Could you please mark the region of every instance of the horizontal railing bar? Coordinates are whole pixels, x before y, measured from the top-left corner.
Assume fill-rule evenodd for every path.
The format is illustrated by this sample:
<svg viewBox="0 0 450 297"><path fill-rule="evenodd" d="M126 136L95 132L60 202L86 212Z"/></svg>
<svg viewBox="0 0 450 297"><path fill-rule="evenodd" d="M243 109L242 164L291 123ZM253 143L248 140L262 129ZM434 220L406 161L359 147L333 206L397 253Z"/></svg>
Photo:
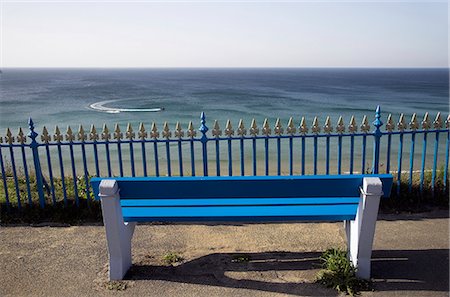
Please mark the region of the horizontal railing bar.
<svg viewBox="0 0 450 297"><path fill-rule="evenodd" d="M430 129L428 130L408 130L402 131L382 132L382 135L393 135L406 134L410 134L417 133L415 134L424 133L440 133L447 132L450 130L448 129Z"/></svg>

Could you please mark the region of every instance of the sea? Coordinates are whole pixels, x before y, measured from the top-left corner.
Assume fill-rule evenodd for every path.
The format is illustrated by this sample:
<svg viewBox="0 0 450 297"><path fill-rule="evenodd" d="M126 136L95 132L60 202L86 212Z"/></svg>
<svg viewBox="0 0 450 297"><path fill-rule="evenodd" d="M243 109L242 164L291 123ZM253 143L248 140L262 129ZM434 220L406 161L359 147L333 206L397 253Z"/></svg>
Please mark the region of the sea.
<svg viewBox="0 0 450 297"><path fill-rule="evenodd" d="M284 127L291 116L297 127L304 116L309 127L317 115L321 127L329 115L334 126L341 115L347 125L353 114L359 124L365 114L372 123L376 107L380 105L383 122L390 113L396 122L402 112L408 122L412 114L417 113L419 122L428 111L432 120L439 111L446 118L449 111L449 68L431 69L299 68L195 68L133 69L32 69L5 68L0 75L0 136L5 134L7 126L16 134L18 127L27 128L28 119L32 118L39 134L44 125L52 133L56 124L63 130L70 125L75 131L81 124L88 129L93 123L98 129L105 123L112 128L117 123L124 129L128 122L136 129L141 121L148 129L154 121L160 130L166 121L172 130L179 121L184 130L191 120L196 128L200 125L200 113L205 112L207 126L212 127L215 119L223 129L228 118L235 128L241 118L247 128L254 118L260 127L266 117L272 127L278 117Z"/></svg>

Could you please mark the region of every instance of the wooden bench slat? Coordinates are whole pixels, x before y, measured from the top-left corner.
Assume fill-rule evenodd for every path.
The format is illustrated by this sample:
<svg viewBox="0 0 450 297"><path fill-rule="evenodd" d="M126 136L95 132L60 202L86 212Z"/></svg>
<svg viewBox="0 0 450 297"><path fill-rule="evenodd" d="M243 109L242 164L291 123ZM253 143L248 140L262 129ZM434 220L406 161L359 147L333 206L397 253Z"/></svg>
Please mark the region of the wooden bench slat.
<svg viewBox="0 0 450 297"><path fill-rule="evenodd" d="M213 198L191 199L131 199L121 200L120 203L122 207L157 207L161 206L170 207L183 206L187 207L194 206L202 206L206 207L211 206L233 206L245 205L249 206L254 205L276 206L285 205L330 205L353 204L358 204L360 197L341 197L305 198L301 198L235 198L221 199Z"/></svg>
<svg viewBox="0 0 450 297"><path fill-rule="evenodd" d="M125 221L193 221L200 220L204 221L243 220L258 221L258 218L265 220L269 218L284 220L297 220L306 219L329 220L351 220L355 218L358 204L344 204L342 205L317 205L311 206L307 205L283 206L230 206L192 207L122 207L123 216Z"/></svg>

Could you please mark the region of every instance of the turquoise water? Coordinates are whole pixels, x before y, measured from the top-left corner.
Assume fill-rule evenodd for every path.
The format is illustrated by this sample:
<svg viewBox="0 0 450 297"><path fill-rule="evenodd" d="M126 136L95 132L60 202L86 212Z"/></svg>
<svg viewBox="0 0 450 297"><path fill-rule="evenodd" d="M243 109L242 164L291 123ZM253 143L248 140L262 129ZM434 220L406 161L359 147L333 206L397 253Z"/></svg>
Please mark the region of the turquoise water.
<svg viewBox="0 0 450 297"><path fill-rule="evenodd" d="M306 117L309 127L314 116L318 116L322 127L328 114L335 125L339 116L343 116L347 124L353 114L359 123L365 113L371 122L376 106L381 105L384 120L390 112L396 121L400 113L406 113L408 122L410 114L417 112L420 120L427 110L433 118L439 112L446 116L449 110L449 69L5 69L0 76L0 135L4 135L5 127L11 127L15 132L19 126L26 127L28 118L32 117L39 132L45 124L52 132L56 124L62 127L94 124L100 126L104 123L110 125L132 123L136 129L139 122L144 122L149 129L152 121L161 126L166 121L173 127L178 120L185 128L190 120L198 128L200 112L205 111L207 118L207 125L212 126L213 120L217 119L223 128L227 119L231 119L235 127L241 117L248 128L253 117L260 126L266 117L273 126L277 117L285 124L292 115L297 126L302 116Z"/></svg>

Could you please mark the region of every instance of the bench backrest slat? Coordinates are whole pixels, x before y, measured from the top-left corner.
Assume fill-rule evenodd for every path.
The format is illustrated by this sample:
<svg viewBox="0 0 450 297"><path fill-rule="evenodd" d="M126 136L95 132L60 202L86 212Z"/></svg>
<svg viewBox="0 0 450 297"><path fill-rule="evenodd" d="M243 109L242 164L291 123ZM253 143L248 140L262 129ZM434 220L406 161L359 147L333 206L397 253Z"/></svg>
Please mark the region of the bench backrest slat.
<svg viewBox="0 0 450 297"><path fill-rule="evenodd" d="M132 178L124 177L113 178L119 183L121 199L167 199L218 198L241 198L256 197L260 198L285 197L358 197L363 178L369 175L327 175L325 176L261 176L217 177L137 177ZM392 183L392 176L387 174L370 175L382 179L384 196L389 196ZM106 178L92 178L91 183L97 200L100 181Z"/></svg>

